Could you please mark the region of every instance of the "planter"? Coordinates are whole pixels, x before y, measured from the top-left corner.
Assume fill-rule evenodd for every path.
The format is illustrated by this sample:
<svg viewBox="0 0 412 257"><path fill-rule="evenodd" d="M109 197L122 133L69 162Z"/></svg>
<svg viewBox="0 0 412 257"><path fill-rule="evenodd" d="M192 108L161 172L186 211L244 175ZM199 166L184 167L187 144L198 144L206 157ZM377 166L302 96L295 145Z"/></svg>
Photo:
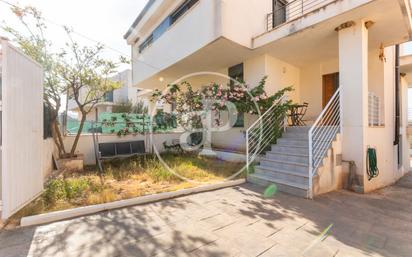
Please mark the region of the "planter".
<svg viewBox="0 0 412 257"><path fill-rule="evenodd" d="M75 156L77 157L67 158L62 158L57 161L58 165L58 169L62 171L75 172L79 172L84 170L84 156L83 154L79 154Z"/></svg>

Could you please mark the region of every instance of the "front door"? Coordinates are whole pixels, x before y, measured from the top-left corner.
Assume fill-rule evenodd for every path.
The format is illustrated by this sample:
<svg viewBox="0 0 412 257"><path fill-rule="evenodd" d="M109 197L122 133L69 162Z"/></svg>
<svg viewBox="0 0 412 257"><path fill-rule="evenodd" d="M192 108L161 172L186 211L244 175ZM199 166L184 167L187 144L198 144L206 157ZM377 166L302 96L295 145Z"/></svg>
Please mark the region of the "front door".
<svg viewBox="0 0 412 257"><path fill-rule="evenodd" d="M322 107L325 108L325 107L336 91L339 87L339 73L331 73L333 74L329 74L323 75L323 88L322 103Z"/></svg>

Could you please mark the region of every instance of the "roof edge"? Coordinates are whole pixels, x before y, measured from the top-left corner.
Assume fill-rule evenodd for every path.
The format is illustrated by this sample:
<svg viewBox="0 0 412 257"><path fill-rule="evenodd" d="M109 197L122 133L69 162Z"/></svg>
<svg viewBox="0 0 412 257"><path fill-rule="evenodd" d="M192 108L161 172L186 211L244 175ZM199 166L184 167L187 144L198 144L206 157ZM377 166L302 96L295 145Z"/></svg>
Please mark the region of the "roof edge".
<svg viewBox="0 0 412 257"><path fill-rule="evenodd" d="M144 16L150 8L154 3L157 0L149 0L148 2L138 16L133 23L129 29L123 37L126 39L131 35L133 31L140 22Z"/></svg>

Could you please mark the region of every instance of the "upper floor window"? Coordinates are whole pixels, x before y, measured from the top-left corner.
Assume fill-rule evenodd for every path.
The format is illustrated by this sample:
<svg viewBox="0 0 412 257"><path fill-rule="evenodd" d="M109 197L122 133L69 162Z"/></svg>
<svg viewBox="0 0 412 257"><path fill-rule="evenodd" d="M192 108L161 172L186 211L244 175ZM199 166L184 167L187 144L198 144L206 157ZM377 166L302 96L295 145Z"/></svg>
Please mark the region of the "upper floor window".
<svg viewBox="0 0 412 257"><path fill-rule="evenodd" d="M272 14L272 28L274 28L286 22L286 15L287 1L283 0L272 0L273 11Z"/></svg>
<svg viewBox="0 0 412 257"><path fill-rule="evenodd" d="M142 44L140 44L139 49L140 54L144 49L151 45L153 41L153 34L151 35L145 40L144 40Z"/></svg>
<svg viewBox="0 0 412 257"><path fill-rule="evenodd" d="M108 91L110 92L106 92L104 95L104 98L105 102L113 102L114 100L113 91Z"/></svg>
<svg viewBox="0 0 412 257"><path fill-rule="evenodd" d="M153 36L153 41L157 40L163 33L165 33L170 26L171 24L171 17L169 16L154 30L152 34Z"/></svg>
<svg viewBox="0 0 412 257"><path fill-rule="evenodd" d="M162 21L162 23L158 26L155 29L139 46L139 53L140 53L149 46L162 35L166 32L169 27L173 24L185 13L199 1L200 0L186 0L183 4L178 7L173 13L166 17L166 19Z"/></svg>
<svg viewBox="0 0 412 257"><path fill-rule="evenodd" d="M185 13L195 4L200 0L187 0L179 7L170 15L171 19L171 23L173 24L174 23Z"/></svg>

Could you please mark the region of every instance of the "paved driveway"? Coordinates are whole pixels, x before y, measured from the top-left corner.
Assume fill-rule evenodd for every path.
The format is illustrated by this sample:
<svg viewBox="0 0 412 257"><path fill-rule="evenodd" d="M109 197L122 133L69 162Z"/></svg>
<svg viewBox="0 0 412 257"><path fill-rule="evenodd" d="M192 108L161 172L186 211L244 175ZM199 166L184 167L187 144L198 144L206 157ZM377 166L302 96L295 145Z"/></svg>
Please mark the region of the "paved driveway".
<svg viewBox="0 0 412 257"><path fill-rule="evenodd" d="M267 257L312 256L320 257L329 256L412 256L412 177L406 177L396 185L371 195L358 195L347 192L338 192L319 197L313 201L298 198L279 193L272 199L263 199L261 195L262 189L248 184L238 187L209 192L151 204L101 213L96 215L36 227L0 232L0 256L85 256L220 256L263 256Z"/></svg>

